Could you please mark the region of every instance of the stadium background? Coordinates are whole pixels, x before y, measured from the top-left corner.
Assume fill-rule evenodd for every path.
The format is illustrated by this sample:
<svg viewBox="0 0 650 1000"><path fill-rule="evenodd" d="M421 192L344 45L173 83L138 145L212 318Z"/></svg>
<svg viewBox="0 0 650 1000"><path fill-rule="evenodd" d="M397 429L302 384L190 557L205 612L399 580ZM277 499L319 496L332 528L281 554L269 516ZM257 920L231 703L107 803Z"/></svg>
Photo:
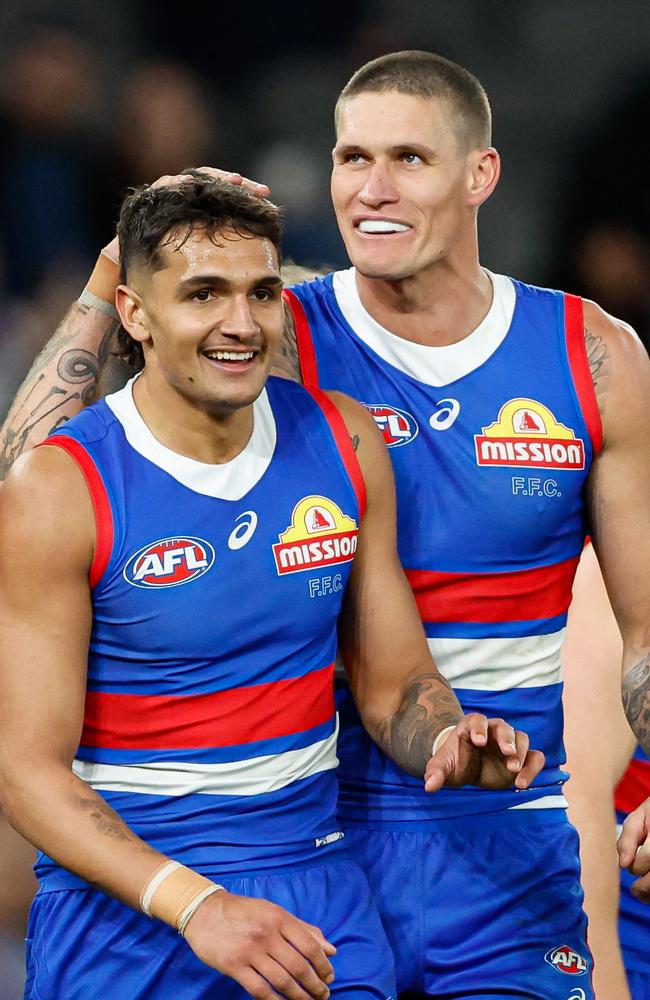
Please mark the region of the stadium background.
<svg viewBox="0 0 650 1000"><path fill-rule="evenodd" d="M151 0L116 0L101 6L78 0L5 0L0 11L0 412L3 416L31 361L78 292L99 248L111 237L121 192L127 184L145 182L189 166L209 163L241 171L272 186L274 199L287 207L285 254L300 263L345 266L346 260L329 205L328 172L333 133L331 112L338 92L355 68L384 51L424 47L465 64L485 83L495 115L494 142L503 157L502 181L481 215L482 261L493 270L587 294L632 324L650 345L650 187L646 179L647 125L650 115L650 4L645 0L335 0L317 5L290 1L168 8ZM26 908L33 889L30 852L0 819L0 1000L22 997L22 940Z"/></svg>

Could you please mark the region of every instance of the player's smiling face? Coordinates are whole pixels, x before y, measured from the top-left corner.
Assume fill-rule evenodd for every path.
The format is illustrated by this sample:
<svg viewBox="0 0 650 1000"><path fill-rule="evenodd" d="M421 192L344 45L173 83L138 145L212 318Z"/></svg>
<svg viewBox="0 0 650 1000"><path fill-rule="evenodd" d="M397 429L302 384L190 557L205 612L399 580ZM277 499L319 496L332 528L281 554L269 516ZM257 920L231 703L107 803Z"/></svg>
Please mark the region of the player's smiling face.
<svg viewBox="0 0 650 1000"><path fill-rule="evenodd" d="M183 235L173 239L160 250L164 267L150 274L136 275L134 285L141 302L141 319L146 370L156 379L162 379L188 400L208 409L224 413L249 405L261 392L268 376L283 327L282 287L276 250L268 240L260 237L241 236L230 229L211 237L199 228L184 241Z"/></svg>
<svg viewBox="0 0 650 1000"><path fill-rule="evenodd" d="M367 92L345 99L339 107L336 144L333 151L332 196L338 223L352 263L365 276L398 280L415 275L451 253L456 242L467 238L468 227L473 229L475 208L468 205L467 193L471 170L470 154L453 130L457 123L452 106L447 100L428 99L392 91L377 93Z"/></svg>

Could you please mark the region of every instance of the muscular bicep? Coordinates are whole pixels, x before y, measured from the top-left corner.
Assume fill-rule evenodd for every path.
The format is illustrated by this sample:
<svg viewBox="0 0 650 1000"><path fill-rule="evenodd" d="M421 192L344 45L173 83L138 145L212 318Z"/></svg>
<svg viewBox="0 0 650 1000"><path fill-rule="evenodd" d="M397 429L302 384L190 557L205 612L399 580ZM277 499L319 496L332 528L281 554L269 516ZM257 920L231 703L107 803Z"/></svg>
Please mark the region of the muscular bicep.
<svg viewBox="0 0 650 1000"><path fill-rule="evenodd" d="M5 777L14 773L16 760L56 759L69 765L78 744L83 715L87 655L91 616L88 571L93 558L94 522L90 501L83 479L69 457L52 448L42 448L21 459L0 491L0 730L0 761Z"/></svg>
<svg viewBox="0 0 650 1000"><path fill-rule="evenodd" d="M648 609L650 605L650 578L646 569L650 555L650 362L643 346L629 329L588 304L584 314L592 335L600 338L601 345L596 386L602 416L604 445L593 464L588 483L588 499L594 544L612 606L625 642L643 645L650 636Z"/></svg>
<svg viewBox="0 0 650 1000"><path fill-rule="evenodd" d="M25 451L37 444L96 398L99 375L113 348L119 322L101 310L78 301L73 306L33 364L17 394L0 432L0 479L4 479L13 462Z"/></svg>

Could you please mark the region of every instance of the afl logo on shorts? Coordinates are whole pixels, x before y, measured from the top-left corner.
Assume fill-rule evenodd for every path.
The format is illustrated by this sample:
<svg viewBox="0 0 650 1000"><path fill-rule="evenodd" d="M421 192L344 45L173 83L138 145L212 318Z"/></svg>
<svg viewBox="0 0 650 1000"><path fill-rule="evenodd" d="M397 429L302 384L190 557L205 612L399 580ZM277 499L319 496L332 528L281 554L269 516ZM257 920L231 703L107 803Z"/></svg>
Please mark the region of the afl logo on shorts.
<svg viewBox="0 0 650 1000"><path fill-rule="evenodd" d="M371 404L363 403L365 407L373 417L383 437L385 444L390 448L408 444L412 442L418 434L419 428L415 418L406 411L384 404Z"/></svg>
<svg viewBox="0 0 650 1000"><path fill-rule="evenodd" d="M586 959L574 950L568 946L564 945L547 952L544 959L559 972L571 975L581 975L587 972L588 968L588 963Z"/></svg>
<svg viewBox="0 0 650 1000"><path fill-rule="evenodd" d="M208 571L214 562L215 552L211 545L202 539L190 537L173 537L159 540L145 546L129 559L123 571L124 579L131 585L142 588L157 588L178 586L190 582Z"/></svg>

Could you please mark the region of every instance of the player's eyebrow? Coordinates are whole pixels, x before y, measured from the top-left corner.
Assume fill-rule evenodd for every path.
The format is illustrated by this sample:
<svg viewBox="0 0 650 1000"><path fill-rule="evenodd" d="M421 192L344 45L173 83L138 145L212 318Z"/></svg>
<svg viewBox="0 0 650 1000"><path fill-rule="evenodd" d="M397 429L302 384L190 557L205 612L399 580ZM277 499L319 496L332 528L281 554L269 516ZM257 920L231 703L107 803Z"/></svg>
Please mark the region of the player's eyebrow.
<svg viewBox="0 0 650 1000"><path fill-rule="evenodd" d="M401 153L408 152L414 153L425 159L433 159L436 155L435 150L429 146L416 142L404 141L390 146L386 151L391 155L397 155ZM344 156L354 154L359 154L364 155L370 151L368 147L358 143L343 143L341 144L336 144L333 151L336 156Z"/></svg>
<svg viewBox="0 0 650 1000"><path fill-rule="evenodd" d="M225 291L232 287L233 282L224 276L211 273L193 275L179 280L178 286L181 291L189 290L200 287L209 287L219 290ZM267 287L271 290L282 286L283 282L280 276L265 272L257 276L253 276L249 281L250 287Z"/></svg>

